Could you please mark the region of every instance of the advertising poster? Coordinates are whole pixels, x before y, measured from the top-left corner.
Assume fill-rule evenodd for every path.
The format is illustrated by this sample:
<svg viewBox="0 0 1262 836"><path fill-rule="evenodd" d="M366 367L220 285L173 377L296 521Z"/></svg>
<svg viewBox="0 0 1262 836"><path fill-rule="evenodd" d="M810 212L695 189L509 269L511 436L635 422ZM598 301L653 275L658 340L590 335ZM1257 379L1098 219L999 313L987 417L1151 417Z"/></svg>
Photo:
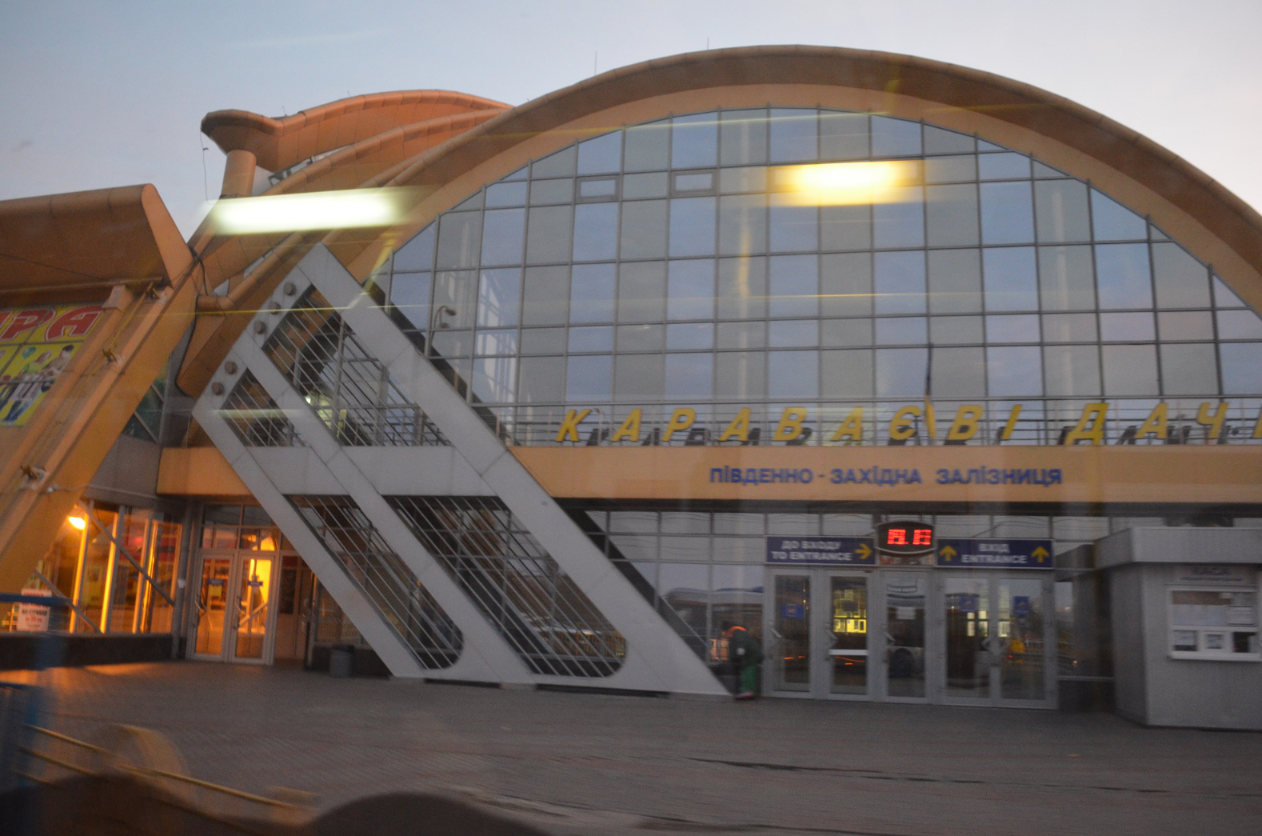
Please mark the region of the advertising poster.
<svg viewBox="0 0 1262 836"><path fill-rule="evenodd" d="M0 428L23 426L62 373L67 368L101 316L103 309L98 305L59 305L43 307L0 309Z"/></svg>
<svg viewBox="0 0 1262 836"><path fill-rule="evenodd" d="M15 629L19 632L45 632L49 629L50 607L27 603L18 603L16 607L16 622ZM21 595L35 597L40 596L51 597L51 590L35 588L25 588L21 590Z"/></svg>

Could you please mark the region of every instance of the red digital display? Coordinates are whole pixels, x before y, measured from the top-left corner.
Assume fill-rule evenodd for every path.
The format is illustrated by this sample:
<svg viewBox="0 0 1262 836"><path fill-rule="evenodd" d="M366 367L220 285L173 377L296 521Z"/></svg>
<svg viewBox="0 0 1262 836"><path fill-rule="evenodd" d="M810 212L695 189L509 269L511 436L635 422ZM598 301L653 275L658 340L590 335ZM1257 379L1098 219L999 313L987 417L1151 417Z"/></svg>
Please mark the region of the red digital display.
<svg viewBox="0 0 1262 836"><path fill-rule="evenodd" d="M880 525L877 530L877 542L880 550L892 554L912 555L930 552L933 548L933 526L928 524L909 522L887 522Z"/></svg>

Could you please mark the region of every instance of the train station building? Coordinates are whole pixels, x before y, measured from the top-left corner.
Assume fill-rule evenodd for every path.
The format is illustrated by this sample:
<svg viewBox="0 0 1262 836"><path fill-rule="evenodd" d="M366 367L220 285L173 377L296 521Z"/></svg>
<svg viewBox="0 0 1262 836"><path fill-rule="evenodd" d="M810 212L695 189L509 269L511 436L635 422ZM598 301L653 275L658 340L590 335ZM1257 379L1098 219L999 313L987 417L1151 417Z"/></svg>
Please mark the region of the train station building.
<svg viewBox="0 0 1262 836"><path fill-rule="evenodd" d="M1262 536L1262 216L1180 157L1104 116L1027 84L910 56L815 47L757 47L681 55L609 72L516 107L461 93L423 90L358 96L277 119L237 110L209 113L201 129L227 156L221 199L186 242L150 185L0 202L0 591L64 599L66 606L4 608L0 662L26 665L34 633L61 633L68 662L175 658L330 667L430 680L721 697L732 683L726 627L741 624L763 644L763 696L1043 708L1107 707L1148 725L1262 728L1258 593Z"/></svg>

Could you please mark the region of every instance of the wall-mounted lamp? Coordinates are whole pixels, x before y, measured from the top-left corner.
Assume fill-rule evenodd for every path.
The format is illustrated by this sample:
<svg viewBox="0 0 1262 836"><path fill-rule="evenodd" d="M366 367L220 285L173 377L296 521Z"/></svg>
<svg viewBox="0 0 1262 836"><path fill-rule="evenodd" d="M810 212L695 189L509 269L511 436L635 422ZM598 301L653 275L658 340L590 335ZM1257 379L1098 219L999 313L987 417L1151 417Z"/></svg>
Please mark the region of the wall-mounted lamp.
<svg viewBox="0 0 1262 836"><path fill-rule="evenodd" d="M431 331L435 326L439 329L447 329L451 325L442 318L445 316L455 316L457 312L455 308L444 304L439 306L435 311L431 324Z"/></svg>

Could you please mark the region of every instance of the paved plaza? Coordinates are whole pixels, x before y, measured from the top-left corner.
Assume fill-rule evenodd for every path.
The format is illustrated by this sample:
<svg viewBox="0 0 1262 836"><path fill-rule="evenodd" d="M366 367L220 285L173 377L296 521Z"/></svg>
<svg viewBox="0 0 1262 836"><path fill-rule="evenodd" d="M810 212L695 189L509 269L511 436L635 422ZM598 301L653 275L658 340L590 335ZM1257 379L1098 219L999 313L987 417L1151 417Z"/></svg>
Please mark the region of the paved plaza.
<svg viewBox="0 0 1262 836"><path fill-rule="evenodd" d="M1262 830L1262 734L1140 728L1113 715L767 699L746 703L484 688L374 679L341 679L297 670L173 662L54 671L41 675L52 693L48 725L63 733L89 740L113 722L153 728L175 742L194 777L261 794L276 785L315 794L316 811L388 792L427 792L459 798L551 833L1015 834L1025 833L1142 834L1256 834Z"/></svg>

